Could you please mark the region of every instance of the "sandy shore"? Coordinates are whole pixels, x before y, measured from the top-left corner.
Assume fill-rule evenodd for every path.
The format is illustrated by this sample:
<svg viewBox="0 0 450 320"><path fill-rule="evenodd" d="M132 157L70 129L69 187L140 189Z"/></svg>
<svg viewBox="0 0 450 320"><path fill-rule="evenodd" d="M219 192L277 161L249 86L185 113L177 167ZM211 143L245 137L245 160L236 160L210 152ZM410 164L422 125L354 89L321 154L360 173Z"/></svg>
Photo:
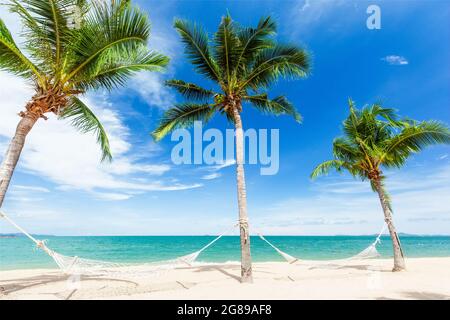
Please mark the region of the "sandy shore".
<svg viewBox="0 0 450 320"><path fill-rule="evenodd" d="M408 271L397 273L391 273L392 260L371 260L334 263L334 265L297 263L293 265L281 262L261 263L254 263L254 276L255 280L253 284L241 284L239 281L240 265L210 265L187 268L180 268L151 273L138 269L129 272L100 276L96 275L82 276L81 281L76 277L69 277L55 270L17 270L0 272L0 299L219 299L450 299L450 258L420 258L408 259L407 263Z"/></svg>

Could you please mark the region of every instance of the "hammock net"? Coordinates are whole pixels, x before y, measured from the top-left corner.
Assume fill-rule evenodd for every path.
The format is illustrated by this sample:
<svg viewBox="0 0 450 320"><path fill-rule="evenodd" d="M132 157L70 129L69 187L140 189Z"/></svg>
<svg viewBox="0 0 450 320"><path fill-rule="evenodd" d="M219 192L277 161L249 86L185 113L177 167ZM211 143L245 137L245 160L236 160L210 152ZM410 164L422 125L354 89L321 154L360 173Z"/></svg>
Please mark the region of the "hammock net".
<svg viewBox="0 0 450 320"><path fill-rule="evenodd" d="M95 274L96 276L129 273L158 273L158 272L184 266L191 266L202 252L208 248L226 234L232 230L230 230L221 234L199 250L195 252L169 260L143 263L121 263L99 260L87 259L76 256L67 256L59 253L49 248L44 241L37 240L34 237L8 217L5 213L0 211L0 218L3 218L35 243L37 247L50 256L58 266L60 270L67 274L73 274L86 275Z"/></svg>
<svg viewBox="0 0 450 320"><path fill-rule="evenodd" d="M195 252L169 260L143 263L121 263L83 258L76 256L67 256L59 253L47 247L45 241L41 241L36 239L12 220L4 213L0 211L0 218L3 218L35 243L38 248L42 250L52 258L62 272L69 274L81 274L110 275L113 273L119 274L126 273L157 273L161 271L184 266L191 266L202 252L208 248L226 234L230 233L233 230L229 230L221 234L199 250ZM356 260L362 260L380 257L377 246L380 242L380 238L386 228L385 224L374 242L357 254L351 257L343 259L327 260L306 260L297 258L281 250L269 241L259 232L258 236L284 258L288 263L293 264L299 263L309 265L329 265ZM234 224L233 229L238 226Z"/></svg>
<svg viewBox="0 0 450 320"><path fill-rule="evenodd" d="M286 253L281 250L265 238L262 234L258 234L259 237L270 246L279 254L290 264L294 264L297 262L304 264L327 265L349 261L353 261L369 259L377 258L381 256L377 249L377 245L381 242L380 238L386 229L386 225L384 225L373 243L372 243L366 248L357 254L348 258L341 259L327 260L312 260L300 259Z"/></svg>

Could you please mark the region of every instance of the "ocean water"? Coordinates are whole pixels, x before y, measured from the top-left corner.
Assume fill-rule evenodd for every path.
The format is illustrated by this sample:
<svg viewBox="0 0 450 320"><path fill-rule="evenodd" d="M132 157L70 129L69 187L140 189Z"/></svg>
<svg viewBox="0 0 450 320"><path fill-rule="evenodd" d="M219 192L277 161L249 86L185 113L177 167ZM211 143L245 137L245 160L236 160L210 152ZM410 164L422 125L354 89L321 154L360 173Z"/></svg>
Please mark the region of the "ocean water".
<svg viewBox="0 0 450 320"><path fill-rule="evenodd" d="M91 236L69 237L60 237L52 236L46 238L48 247L64 255L118 262L127 262L134 263L156 261L171 259L197 251L213 239L213 236L111 236L99 237ZM374 242L375 236L266 236L268 240L285 252L298 258L323 260L347 258L356 254ZM0 270L35 268L56 268L53 260L40 250L36 248L30 240L24 237L0 238ZM407 257L450 257L450 236L403 236L401 240ZM225 236L201 254L197 261L204 262L222 262L236 261L240 260L239 241L238 236ZM258 237L251 237L251 244L252 256L255 262L278 261L284 261L273 249ZM382 237L382 243L377 247L382 257L392 257L392 249L389 237Z"/></svg>

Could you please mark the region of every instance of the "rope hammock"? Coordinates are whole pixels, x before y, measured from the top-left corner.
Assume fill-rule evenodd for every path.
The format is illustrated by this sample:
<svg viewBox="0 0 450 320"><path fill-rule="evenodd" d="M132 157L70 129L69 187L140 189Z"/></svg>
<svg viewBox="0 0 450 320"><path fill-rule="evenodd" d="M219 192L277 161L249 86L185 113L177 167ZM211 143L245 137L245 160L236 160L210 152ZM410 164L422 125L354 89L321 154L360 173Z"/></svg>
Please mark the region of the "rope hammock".
<svg viewBox="0 0 450 320"><path fill-rule="evenodd" d="M182 256L174 259L162 261L143 263L121 263L98 260L81 258L77 256L69 256L63 255L49 248L44 241L38 240L17 224L3 212L0 210L0 218L3 218L28 238L35 243L37 247L43 251L52 258L60 270L67 274L92 274L99 275L115 273L146 272L154 273L159 271L171 269L181 266L191 266L202 252L208 248L225 235L231 232L237 225L234 225L232 229L222 233L199 250L187 255Z"/></svg>
<svg viewBox="0 0 450 320"><path fill-rule="evenodd" d="M324 260L305 260L294 257L284 252L278 248L270 242L260 233L257 233L259 237L270 246L279 254L290 264L293 264L297 262L300 262L308 264L319 264L330 265L334 263L350 261L355 260L361 260L377 258L381 256L377 249L377 244L381 243L381 239L382 234L386 231L386 224L384 224L381 230L375 240L366 248L357 254L351 257L342 259Z"/></svg>
<svg viewBox="0 0 450 320"><path fill-rule="evenodd" d="M222 233L199 250L189 254L174 259L162 261L143 263L121 263L82 258L77 256L69 256L63 255L49 248L44 241L38 240L17 224L3 212L0 210L0 218L3 218L32 241L36 244L36 246L52 258L62 272L69 274L94 274L98 275L116 273L152 272L150 273L171 269L181 266L191 266L202 252L211 246L226 234L228 234L240 224L234 224L233 228ZM306 260L297 258L284 252L269 241L259 232L258 236L271 247L289 263L292 264L299 262L306 264L323 265L332 265L335 263L352 261L353 260L361 260L381 257L376 247L381 241L381 235L386 231L386 224L384 224L375 241L366 248L357 254L351 257L343 259L325 260Z"/></svg>

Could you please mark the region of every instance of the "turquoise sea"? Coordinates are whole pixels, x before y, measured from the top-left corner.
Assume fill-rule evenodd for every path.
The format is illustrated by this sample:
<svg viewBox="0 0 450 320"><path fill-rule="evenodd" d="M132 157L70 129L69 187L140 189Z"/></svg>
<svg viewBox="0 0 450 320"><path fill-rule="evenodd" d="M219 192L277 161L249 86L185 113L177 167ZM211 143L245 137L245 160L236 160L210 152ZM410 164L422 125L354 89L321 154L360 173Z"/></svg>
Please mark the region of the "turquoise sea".
<svg viewBox="0 0 450 320"><path fill-rule="evenodd" d="M46 237L48 247L62 254L118 262L145 262L171 259L197 251L215 237L211 236L84 236L70 237L50 236ZM268 240L287 253L296 257L306 259L333 259L346 258L356 254L374 242L375 236L266 236ZM30 240L24 237L0 238L0 270L35 268L57 268L52 259L36 248ZM401 240L407 257L450 257L450 236L403 236ZM240 257L239 246L239 238L235 236L225 236L201 254L197 261L204 262L219 262L238 261ZM263 262L268 261L284 261L270 246L257 237L251 237L253 261ZM378 248L383 257L391 257L392 249L389 237L385 236Z"/></svg>

